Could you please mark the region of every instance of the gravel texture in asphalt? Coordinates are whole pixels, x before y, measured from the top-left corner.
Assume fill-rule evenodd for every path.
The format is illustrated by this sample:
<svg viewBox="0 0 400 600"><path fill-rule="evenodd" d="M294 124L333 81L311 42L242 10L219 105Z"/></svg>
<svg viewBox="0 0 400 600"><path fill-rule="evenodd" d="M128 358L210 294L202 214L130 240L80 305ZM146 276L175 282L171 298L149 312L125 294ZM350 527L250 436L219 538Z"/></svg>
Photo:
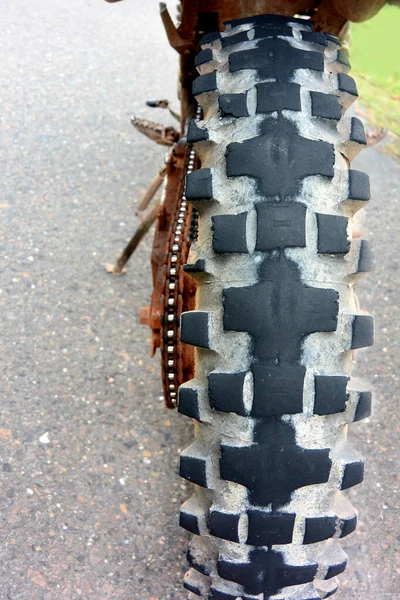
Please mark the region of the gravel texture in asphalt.
<svg viewBox="0 0 400 600"><path fill-rule="evenodd" d="M138 308L148 302L151 291L149 260L152 235L140 246L123 278L108 276L103 265L116 257L139 221L134 213L135 202L162 162L165 151L133 131L128 118L132 113L174 124L166 114L144 107L146 97L176 97L176 56L167 43L159 20L157 1L130 0L113 6L98 0L44 0L38 2L12 1L2 5L1 70L3 137L2 141L0 295L1 346L0 481L1 524L0 599L62 600L67 599L177 600L186 597L181 587L188 535L177 526L178 507L190 492L177 475L178 451L187 445L191 436L189 420L163 408L158 360L149 358L149 330L139 325ZM400 167L391 158L371 147L353 165L370 173L374 198L368 211L368 229L375 246L376 270L359 289L363 306L376 315L376 344L373 350L358 352L356 371L372 382L375 398L373 418L352 427L353 444L367 457L366 483L348 494L360 510L359 530L343 542L350 559L337 600L383 600L399 598L400 563L399 559L397 445L400 429L397 399L399 392L399 231Z"/></svg>

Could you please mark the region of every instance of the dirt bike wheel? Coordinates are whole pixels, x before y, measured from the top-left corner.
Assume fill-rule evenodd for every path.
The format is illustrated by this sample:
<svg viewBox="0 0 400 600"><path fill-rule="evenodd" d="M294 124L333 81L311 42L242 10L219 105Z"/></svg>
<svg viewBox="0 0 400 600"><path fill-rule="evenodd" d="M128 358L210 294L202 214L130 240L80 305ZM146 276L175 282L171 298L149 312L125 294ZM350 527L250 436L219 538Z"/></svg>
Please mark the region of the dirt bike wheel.
<svg viewBox="0 0 400 600"><path fill-rule="evenodd" d="M181 454L180 475L196 485L192 497L181 507L180 524L194 534L187 555L191 567L183 581L191 600L198 596L216 600L315 600L333 595L337 587L336 576L345 569L347 557L337 541L355 530L357 514L342 492L363 480L363 460L346 442L348 424L370 415L371 396L350 378L352 350L372 344L372 317L358 313L353 287L358 277L368 269L368 242L359 238L356 213L370 199L368 176L349 167L350 161L366 142L362 122L342 115L357 97L356 83L347 73L350 65L335 36L313 32L305 20L266 16L230 22L225 32L205 35L196 63L200 72L192 91L203 110L204 121L190 124L188 138L201 158L202 168L188 175L185 194L199 212L199 235L186 268L198 281L197 310L181 315L181 340L196 347L195 378L179 387L179 411L195 420L195 441Z"/></svg>

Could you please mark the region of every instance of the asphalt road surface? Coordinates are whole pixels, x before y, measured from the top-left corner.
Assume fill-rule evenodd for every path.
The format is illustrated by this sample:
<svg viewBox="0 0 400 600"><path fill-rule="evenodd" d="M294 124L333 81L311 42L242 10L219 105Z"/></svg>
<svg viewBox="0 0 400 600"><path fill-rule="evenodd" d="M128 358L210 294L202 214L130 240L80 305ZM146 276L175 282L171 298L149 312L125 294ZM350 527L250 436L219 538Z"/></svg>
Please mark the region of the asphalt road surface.
<svg viewBox="0 0 400 600"><path fill-rule="evenodd" d="M139 325L138 308L148 302L151 289L149 263L151 236L141 245L123 278L113 278L102 267L117 256L138 221L134 214L134 203L163 160L164 151L132 130L128 117L133 113L170 122L165 113L156 114L143 105L148 97L176 97L176 56L168 46L158 18L157 1L130 0L113 6L98 0L15 0L1 3L2 24L0 38L3 136L2 140L0 298L1 341L0 486L0 598L11 600L115 599L130 600L176 600L185 598L180 582L185 569L184 553L188 535L177 526L178 507L189 492L177 475L178 453L192 437L188 420L163 409L158 361L149 359L149 330ZM368 211L368 229L375 244L376 270L359 291L363 306L376 314L376 345L372 351L358 353L356 370L371 381L375 396L374 418L352 427L353 444L368 458L365 484L349 494L360 510L359 530L343 543L351 559L337 600L391 600L399 597L399 531L395 529L399 505L396 448L400 428L397 400L399 393L399 231L400 167L390 157L372 147L355 164L371 174L374 200Z"/></svg>

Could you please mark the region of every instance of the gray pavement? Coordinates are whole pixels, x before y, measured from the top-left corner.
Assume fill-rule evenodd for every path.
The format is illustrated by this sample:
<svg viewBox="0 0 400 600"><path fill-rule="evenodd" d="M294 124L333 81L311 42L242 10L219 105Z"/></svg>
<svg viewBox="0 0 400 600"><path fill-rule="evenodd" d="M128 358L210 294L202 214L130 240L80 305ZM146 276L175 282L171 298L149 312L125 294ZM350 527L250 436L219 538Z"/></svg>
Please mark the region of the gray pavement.
<svg viewBox="0 0 400 600"><path fill-rule="evenodd" d="M157 1L128 0L112 7L99 0L44 0L37 2L14 1L2 4L2 31L0 37L3 135L1 161L0 232L1 401L0 424L0 599L176 600L185 598L180 582L185 569L184 553L188 537L177 525L178 507L189 491L176 475L179 450L187 445L191 435L189 421L163 409L158 361L149 359L149 332L138 323L138 307L147 303L151 289L149 262L151 236L141 245L124 278L111 278L102 266L116 256L136 225L134 202L162 160L164 152L132 130L128 115L155 116L142 102L149 97L175 97L176 56L167 44L157 16ZM368 149L355 164L372 175L374 200L369 210L368 227L375 246L378 267L359 291L363 306L376 314L377 341L374 349L357 355L357 371L372 382L376 400L373 418L352 428L353 443L368 457L366 483L349 494L360 510L360 529L343 543L351 559L337 599L390 600L400 597L399 586L398 476L396 472L396 448L400 427L398 411L399 381L399 235L400 165L375 149ZM168 122L166 114L156 115Z"/></svg>

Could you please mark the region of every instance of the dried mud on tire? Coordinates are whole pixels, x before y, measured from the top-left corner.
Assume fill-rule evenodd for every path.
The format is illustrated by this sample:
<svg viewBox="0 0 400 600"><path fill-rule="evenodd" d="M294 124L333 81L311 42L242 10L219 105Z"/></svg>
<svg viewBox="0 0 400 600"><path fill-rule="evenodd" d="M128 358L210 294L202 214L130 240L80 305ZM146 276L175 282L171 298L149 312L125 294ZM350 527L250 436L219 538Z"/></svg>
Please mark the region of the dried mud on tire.
<svg viewBox="0 0 400 600"><path fill-rule="evenodd" d="M366 143L361 121L343 114L358 95L347 58L334 35L312 32L306 21L267 16L231 22L224 33L205 35L196 65L200 74L192 87L205 119L189 126L188 137L201 159L202 168L187 176L186 195L199 212L199 234L190 254L190 272L199 283L196 311L182 314L181 335L183 341L196 346L196 376L179 390L179 412L195 420L195 440L181 455L180 475L195 484L194 494L181 508L181 525L194 534L188 553L190 568L183 582L193 600L197 595L214 600L316 600L332 595L338 587L337 575L346 568L347 557L337 541L355 530L357 514L341 492L363 481L363 460L347 443L347 425L370 415L371 395L351 379L351 351L372 344L372 317L358 312L353 284L369 267L369 242L359 238L358 213L369 199L368 176L350 168L350 161Z"/></svg>

